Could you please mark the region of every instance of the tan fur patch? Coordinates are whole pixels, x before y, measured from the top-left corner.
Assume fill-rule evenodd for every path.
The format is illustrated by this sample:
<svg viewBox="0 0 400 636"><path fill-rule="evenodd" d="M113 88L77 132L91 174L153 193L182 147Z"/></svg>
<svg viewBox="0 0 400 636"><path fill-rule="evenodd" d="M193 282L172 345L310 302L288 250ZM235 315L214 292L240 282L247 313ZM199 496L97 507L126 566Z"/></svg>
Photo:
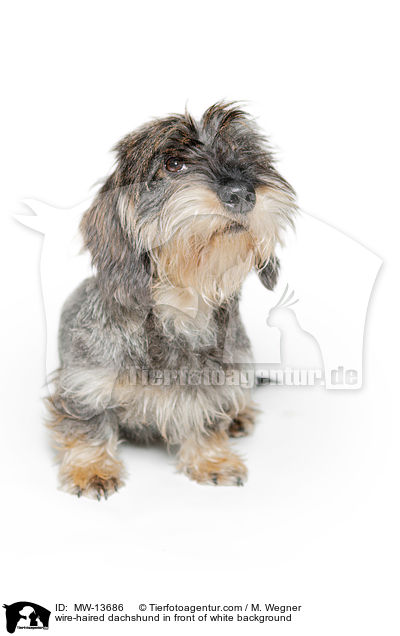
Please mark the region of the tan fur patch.
<svg viewBox="0 0 400 636"><path fill-rule="evenodd" d="M187 235L182 231L156 252L158 279L153 291L155 300L159 303L160 295L165 295L164 287L170 287L193 290L209 305L219 304L237 292L241 283L254 265L254 255L251 249L251 243L250 236L247 231L232 234L216 231L209 236L210 224L207 224L208 234L192 234L201 230L198 226L204 223L191 223L190 231ZM222 227L228 226L226 219ZM198 306L198 300L195 306L196 310Z"/></svg>
<svg viewBox="0 0 400 636"><path fill-rule="evenodd" d="M114 434L107 442L101 443L94 441L65 437L59 434L54 435L55 444L60 456L60 467L59 474L61 487L68 492L75 494L99 498L115 492L122 483L123 465L116 455L117 445L117 438Z"/></svg>
<svg viewBox="0 0 400 636"><path fill-rule="evenodd" d="M217 485L242 485L247 477L247 470L240 457L230 449L228 435L222 431L216 433L212 433L205 437L200 441L188 440L182 444L179 454L178 469L192 479L200 483L213 483Z"/></svg>

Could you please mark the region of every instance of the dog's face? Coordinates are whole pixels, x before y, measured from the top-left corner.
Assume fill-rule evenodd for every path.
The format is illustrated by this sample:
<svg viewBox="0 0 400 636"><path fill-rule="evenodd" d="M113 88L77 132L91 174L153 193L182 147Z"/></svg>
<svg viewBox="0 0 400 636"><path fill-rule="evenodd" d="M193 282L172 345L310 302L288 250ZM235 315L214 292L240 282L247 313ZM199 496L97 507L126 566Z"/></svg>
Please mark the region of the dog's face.
<svg viewBox="0 0 400 636"><path fill-rule="evenodd" d="M272 156L264 138L248 115L230 104L216 104L207 110L199 122L195 122L187 113L153 121L124 138L116 147L118 159L117 168L100 191L91 209L86 213L81 226L87 246L91 251L101 281L119 302L126 305L128 287L140 298L147 294L156 303L170 303L172 290L180 290L183 307L196 294L208 304L218 304L236 293L252 266L258 269L266 286L273 288L277 272L274 248L295 210L294 191L273 167ZM143 294L131 289L138 286Z"/></svg>

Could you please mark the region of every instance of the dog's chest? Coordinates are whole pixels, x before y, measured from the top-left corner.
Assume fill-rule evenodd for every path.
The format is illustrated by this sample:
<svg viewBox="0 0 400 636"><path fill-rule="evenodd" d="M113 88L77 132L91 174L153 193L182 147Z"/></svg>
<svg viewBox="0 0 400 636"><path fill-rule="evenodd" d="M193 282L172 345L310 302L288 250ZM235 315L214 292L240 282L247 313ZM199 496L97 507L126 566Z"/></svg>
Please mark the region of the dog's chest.
<svg viewBox="0 0 400 636"><path fill-rule="evenodd" d="M232 308L221 307L212 311L210 318L205 328L201 329L176 330L170 325L163 324L153 312L149 312L139 329L126 330L126 345L123 351L123 366L157 370L178 369L187 368L195 370L209 368L217 368L234 360L237 351L247 351L249 347L249 342L242 324L236 307Z"/></svg>
<svg viewBox="0 0 400 636"><path fill-rule="evenodd" d="M212 315L205 329L185 330L175 329L170 325L163 324L153 313L149 313L144 325L144 338L146 345L146 355L149 368L162 369L178 369L184 367L188 367L196 369L203 368L211 364L214 365L223 363L223 354L224 336L218 324Z"/></svg>

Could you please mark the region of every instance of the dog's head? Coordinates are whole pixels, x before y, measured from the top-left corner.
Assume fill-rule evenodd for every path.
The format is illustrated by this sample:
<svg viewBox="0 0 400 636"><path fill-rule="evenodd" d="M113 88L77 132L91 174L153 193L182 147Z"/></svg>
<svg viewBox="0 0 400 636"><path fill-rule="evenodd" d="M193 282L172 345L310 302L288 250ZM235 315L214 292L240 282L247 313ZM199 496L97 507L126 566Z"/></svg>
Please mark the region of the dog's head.
<svg viewBox="0 0 400 636"><path fill-rule="evenodd" d="M231 104L219 103L210 107L197 123L186 113L152 121L122 139L115 148L117 155L116 169L103 186L81 223L85 244L90 251L105 298L128 308L138 304L175 304L178 292L182 309L196 295L208 304L219 304L236 293L248 272L255 266L266 287L272 289L275 283L279 264L275 256L275 248L286 226L291 224L296 205L292 188L275 169L271 152L265 139L250 116Z"/></svg>

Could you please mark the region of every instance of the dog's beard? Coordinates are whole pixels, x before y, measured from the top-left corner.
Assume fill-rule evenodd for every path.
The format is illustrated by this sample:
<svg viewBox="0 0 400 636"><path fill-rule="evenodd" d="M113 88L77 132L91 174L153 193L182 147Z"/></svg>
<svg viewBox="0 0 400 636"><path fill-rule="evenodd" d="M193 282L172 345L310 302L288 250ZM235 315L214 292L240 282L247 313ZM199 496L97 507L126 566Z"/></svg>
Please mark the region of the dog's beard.
<svg viewBox="0 0 400 636"><path fill-rule="evenodd" d="M169 295L168 288L180 289L182 297L199 295L206 304L212 305L219 304L236 293L247 275L253 267L259 268L265 265L273 253L277 242L282 242L282 232L290 222L293 210L293 201L288 193L269 187L258 188L255 209L242 217L230 215L223 207L215 194L205 187L186 187L174 193L164 207L158 219L147 228L147 235L154 244L158 240L157 246L149 246L157 274L154 290L156 302L166 302Z"/></svg>
<svg viewBox="0 0 400 636"><path fill-rule="evenodd" d="M247 232L234 233L222 228L214 233L208 240L204 235L188 235L184 232L162 248L157 256L157 264L158 278L153 289L153 293L156 303L171 304L186 313L196 315L204 302L207 306L220 304L239 290L241 283L254 265L254 254L249 237ZM179 299L178 306L174 300Z"/></svg>
<svg viewBox="0 0 400 636"><path fill-rule="evenodd" d="M166 304L171 298L171 289L176 299L176 290L179 290L179 306L185 307L186 313L196 313L200 301L210 305L219 304L234 293L254 264L253 243L245 221L233 219L222 207L214 194L205 188L186 187L173 195L164 207L159 218L159 236L165 238L165 242L151 251L157 273L153 293L156 303Z"/></svg>
<svg viewBox="0 0 400 636"><path fill-rule="evenodd" d="M265 186L256 190L256 203L252 211L244 215L230 214L212 191L203 185L195 184L186 184L172 194L157 215L150 221L144 217L137 219L132 206L125 207L123 222L126 230L141 251L147 252L152 262L153 275L152 294L156 306L163 308L164 318L186 322L188 316L204 327L204 315L210 313L206 309L220 304L238 292L245 278L252 268L260 269L267 264L274 252L276 244L282 241L283 232L291 220L295 206L292 194L274 186Z"/></svg>

